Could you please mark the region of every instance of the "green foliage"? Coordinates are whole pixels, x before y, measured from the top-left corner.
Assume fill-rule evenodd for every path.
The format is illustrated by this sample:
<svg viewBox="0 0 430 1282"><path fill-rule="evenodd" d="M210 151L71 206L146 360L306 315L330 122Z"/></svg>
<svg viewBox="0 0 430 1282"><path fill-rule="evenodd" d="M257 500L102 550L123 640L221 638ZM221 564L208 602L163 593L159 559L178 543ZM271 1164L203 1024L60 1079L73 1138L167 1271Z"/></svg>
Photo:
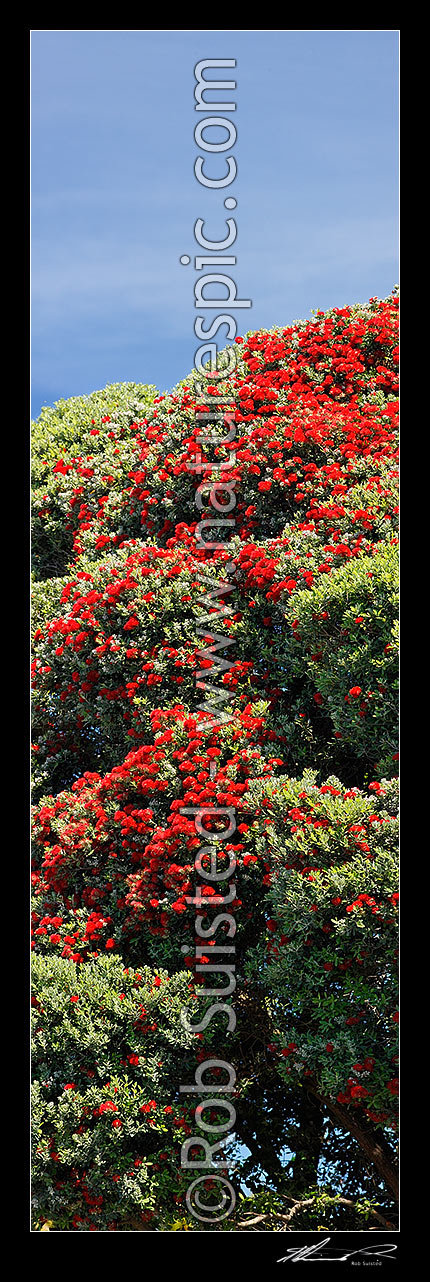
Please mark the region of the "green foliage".
<svg viewBox="0 0 430 1282"><path fill-rule="evenodd" d="M76 513L85 507L86 492L91 490L90 501L98 511L98 502L114 479L118 482L127 474L127 460L134 449L133 435L129 426L135 418L144 415L156 394L156 387L131 383L109 385L104 389L86 396L59 400L54 407L44 407L32 428L32 505L33 519L32 556L35 578L45 579L63 575L72 556Z"/></svg>
<svg viewBox="0 0 430 1282"><path fill-rule="evenodd" d="M398 550L396 546L382 544L372 556L348 562L309 590L296 593L287 605L286 618L293 628L295 639L292 655L292 671L295 676L306 673L312 683L313 695L330 721L335 735L373 775L391 774L397 746L398 704Z"/></svg>
<svg viewBox="0 0 430 1282"><path fill-rule="evenodd" d="M274 824L268 835L271 846L272 875L269 895L274 915L268 922L266 946L261 942L248 963L248 972L265 987L273 1031L273 1050L281 1074L289 1082L316 1084L320 1097L361 1108L376 1126L395 1125L397 1086L397 857L396 784L384 780L371 799L356 790L345 790L334 777L318 790L310 777L286 789L287 838L281 837Z"/></svg>
<svg viewBox="0 0 430 1282"><path fill-rule="evenodd" d="M119 957L102 957L81 967L65 959L35 957L33 967L33 1092L32 1115L33 1141L33 1197L36 1222L52 1218L58 1231L87 1231L96 1222L97 1229L129 1227L133 1216L144 1216L154 1226L177 1194L177 1135L188 1128L177 1089L178 1072L193 1074L193 1057L186 1053L194 1038L183 1029L179 1013L195 1006L185 974L172 975L125 969Z"/></svg>

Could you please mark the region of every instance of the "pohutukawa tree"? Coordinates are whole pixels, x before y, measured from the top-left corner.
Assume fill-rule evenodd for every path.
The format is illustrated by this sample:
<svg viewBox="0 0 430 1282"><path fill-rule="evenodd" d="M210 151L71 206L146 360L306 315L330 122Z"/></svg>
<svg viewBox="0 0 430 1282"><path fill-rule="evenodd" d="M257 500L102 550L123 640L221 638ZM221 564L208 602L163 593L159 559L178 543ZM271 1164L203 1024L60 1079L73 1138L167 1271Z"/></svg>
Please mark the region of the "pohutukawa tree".
<svg viewBox="0 0 430 1282"><path fill-rule="evenodd" d="M207 387L207 400L224 395L227 421L235 427L233 459L224 445L202 445L196 371L166 397L143 385L119 385L42 410L33 432L34 500L34 816L33 911L34 1227L70 1231L194 1230L229 1231L373 1227L396 1224L397 1026L397 294L315 315L311 321L240 337L234 373ZM184 1195L194 1172L181 1166L181 1146L198 1159L208 1133L195 1117L196 1097L179 1091L211 1057L234 1065L234 1138L219 1158L237 1193L236 1210L219 1224L208 1226L189 1215ZM205 826L216 843L220 809L236 815L236 828L221 850L234 866L234 883L210 884L210 854L195 863L202 842L192 816L208 807ZM215 999L205 995L209 968L234 937L236 988L220 1001L235 1013L204 1019ZM230 537L206 551L197 525L221 512L229 486L236 500ZM209 505L215 458L224 462L217 512ZM226 1117L214 1106L209 1114L222 1142ZM205 902L196 902L196 887L204 878Z"/></svg>

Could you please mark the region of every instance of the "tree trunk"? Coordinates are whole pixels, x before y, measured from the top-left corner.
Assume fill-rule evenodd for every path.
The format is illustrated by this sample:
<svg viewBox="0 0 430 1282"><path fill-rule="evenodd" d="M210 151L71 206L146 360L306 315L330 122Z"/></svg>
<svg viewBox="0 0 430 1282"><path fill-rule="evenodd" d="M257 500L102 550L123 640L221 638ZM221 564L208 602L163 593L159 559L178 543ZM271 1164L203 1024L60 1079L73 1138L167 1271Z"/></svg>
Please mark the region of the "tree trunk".
<svg viewBox="0 0 430 1282"><path fill-rule="evenodd" d="M381 1136L377 1138L364 1121L359 1119L341 1104L320 1098L323 1105L332 1118L345 1130L350 1132L357 1141L366 1156L373 1164L389 1190L398 1203L398 1173L392 1153Z"/></svg>

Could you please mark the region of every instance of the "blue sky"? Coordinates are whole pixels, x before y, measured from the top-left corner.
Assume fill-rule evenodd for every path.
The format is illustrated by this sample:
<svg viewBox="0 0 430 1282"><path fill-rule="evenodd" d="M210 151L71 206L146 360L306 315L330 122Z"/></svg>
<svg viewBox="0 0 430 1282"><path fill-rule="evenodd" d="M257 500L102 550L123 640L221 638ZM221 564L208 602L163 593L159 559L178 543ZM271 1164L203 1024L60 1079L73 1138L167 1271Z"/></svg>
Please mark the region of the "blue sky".
<svg viewBox="0 0 430 1282"><path fill-rule="evenodd" d="M239 333L309 317L312 311L387 295L398 279L398 33L394 31L40 31L32 32L32 414L61 397L86 394L114 382L147 382L167 391L194 366L194 266L180 266L179 256L196 252L192 227L199 216L207 220L206 234L218 239L224 234L224 197L235 196L238 234L233 250L238 264L231 270L241 298L252 298L252 308L235 312ZM236 58L236 70L218 73L237 80L235 122L238 177L228 190L206 192L194 177L193 164L199 152L192 133L201 115L194 111L194 66L201 58Z"/></svg>

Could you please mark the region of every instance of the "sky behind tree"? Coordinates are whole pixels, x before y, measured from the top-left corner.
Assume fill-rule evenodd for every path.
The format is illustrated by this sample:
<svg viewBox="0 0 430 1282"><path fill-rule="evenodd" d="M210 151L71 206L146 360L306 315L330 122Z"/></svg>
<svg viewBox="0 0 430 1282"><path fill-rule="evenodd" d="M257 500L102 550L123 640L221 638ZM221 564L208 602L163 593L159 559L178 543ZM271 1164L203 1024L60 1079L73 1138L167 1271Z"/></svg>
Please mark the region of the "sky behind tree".
<svg viewBox="0 0 430 1282"><path fill-rule="evenodd" d="M191 370L198 342L194 335L194 267L180 265L180 255L195 255L194 225L198 216L206 220L207 234L217 240L225 233L225 195L235 194L238 235L233 251L238 265L229 269L237 284L239 298L252 298L252 307L237 313L238 332L286 325L321 309L387 296L398 279L398 33L394 31L40 31L32 32L32 413L62 397L86 394L109 383L135 381L169 390ZM202 58L236 58L237 67L219 76L236 79L235 103L237 179L228 191L205 191L193 174L198 149L192 135L199 117L194 109L194 66Z"/></svg>

